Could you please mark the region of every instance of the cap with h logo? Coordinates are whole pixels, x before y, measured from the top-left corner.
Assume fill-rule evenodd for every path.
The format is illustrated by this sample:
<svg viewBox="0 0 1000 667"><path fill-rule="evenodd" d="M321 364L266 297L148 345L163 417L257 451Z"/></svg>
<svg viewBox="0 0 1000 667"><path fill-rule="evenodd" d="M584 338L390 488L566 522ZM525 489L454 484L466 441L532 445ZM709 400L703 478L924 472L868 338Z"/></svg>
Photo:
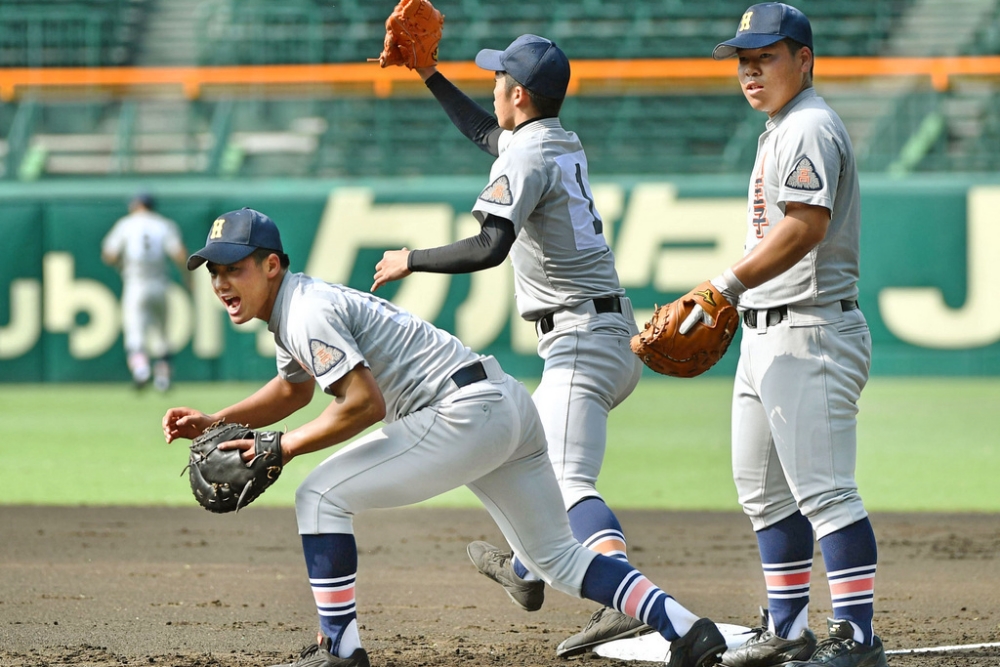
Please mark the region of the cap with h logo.
<svg viewBox="0 0 1000 667"><path fill-rule="evenodd" d="M716 46L713 53L713 59L720 60L728 58L736 54L738 49L756 49L771 45L785 38L790 38L812 49L813 43L811 26L807 17L799 9L783 3L761 3L749 7L741 18L735 37Z"/></svg>
<svg viewBox="0 0 1000 667"><path fill-rule="evenodd" d="M249 207L223 214L214 221L208 235L205 247L191 255L187 261L187 268L192 271L208 261L216 264L225 265L236 263L260 248L271 250L283 254L283 248L277 226L268 216Z"/></svg>
<svg viewBox="0 0 1000 667"><path fill-rule="evenodd" d="M508 73L513 79L533 93L548 98L560 100L565 97L570 77L570 63L564 52L551 40L531 34L526 34L516 38L504 51L484 49L477 54L475 61L480 68L496 72L503 71Z"/></svg>

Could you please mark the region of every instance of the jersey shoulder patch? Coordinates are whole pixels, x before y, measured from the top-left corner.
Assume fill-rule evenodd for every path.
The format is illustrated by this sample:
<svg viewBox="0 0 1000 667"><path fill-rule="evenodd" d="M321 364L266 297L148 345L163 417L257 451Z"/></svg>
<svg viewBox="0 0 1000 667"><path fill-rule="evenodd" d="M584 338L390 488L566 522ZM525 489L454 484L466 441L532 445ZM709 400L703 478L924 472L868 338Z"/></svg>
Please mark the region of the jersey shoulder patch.
<svg viewBox="0 0 1000 667"><path fill-rule="evenodd" d="M513 205L513 197L507 176L503 175L496 179L482 191L478 198L486 202L508 206Z"/></svg>
<svg viewBox="0 0 1000 667"><path fill-rule="evenodd" d="M342 361L346 356L343 351L331 345L316 339L310 339L310 348L314 370L317 377L325 374Z"/></svg>
<svg viewBox="0 0 1000 667"><path fill-rule="evenodd" d="M795 166L784 183L786 187L799 190L810 191L817 191L823 189L823 183L816 171L814 164L808 157L802 156L796 162Z"/></svg>

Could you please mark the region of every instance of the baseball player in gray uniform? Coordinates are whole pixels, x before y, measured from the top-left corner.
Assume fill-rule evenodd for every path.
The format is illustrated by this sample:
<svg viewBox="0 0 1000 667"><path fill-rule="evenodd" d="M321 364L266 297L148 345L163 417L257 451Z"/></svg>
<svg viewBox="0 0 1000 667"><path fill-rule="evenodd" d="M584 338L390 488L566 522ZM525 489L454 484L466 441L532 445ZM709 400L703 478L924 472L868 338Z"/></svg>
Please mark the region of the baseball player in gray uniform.
<svg viewBox="0 0 1000 667"><path fill-rule="evenodd" d="M799 10L780 2L752 5L740 19L735 37L716 46L714 58L738 57L738 78L750 107L768 114L749 187L745 256L711 282L739 306L744 326L732 407L733 472L739 498L757 536L768 599L767 623L746 646L726 653L723 662L734 667L786 664L837 667L885 667L883 644L873 631L873 595L877 557L876 540L855 479L857 402L870 373L871 339L864 315L858 307L860 196L854 152L843 122L813 89L813 43L810 22ZM827 637L818 642L807 623L815 534L824 560L833 606Z"/></svg>
<svg viewBox="0 0 1000 667"><path fill-rule="evenodd" d="M434 66L417 70L459 130L483 150L496 157L488 182L471 210L482 226L480 235L441 248L389 251L377 265L372 290L417 271L460 273L493 267L509 255L514 269L516 304L521 317L536 324L539 355L545 362L541 381L533 396L544 426L548 448L574 535L585 546L611 557L628 558L622 527L595 487L605 454L608 413L635 389L643 365L629 349L630 338L637 332L631 305L618 281L613 255L603 235L603 224L590 192L587 158L577 135L562 128L558 115L569 82L570 64L564 53L550 39L524 34L502 51L484 49L476 56L477 65L495 73L494 116L454 87ZM519 556L482 542L469 545L469 555L483 573L502 584L515 603L531 612L543 606L544 585ZM583 652L595 644L652 630L611 609L599 609L583 631L560 644L556 653L567 656Z"/></svg>
<svg viewBox="0 0 1000 667"><path fill-rule="evenodd" d="M161 422L166 440L193 438L218 419L261 427L278 422L311 402L316 384L332 399L319 417L287 433L280 439L284 460L342 443L382 420L386 425L360 437L319 464L296 490L295 510L309 577L319 618L320 636L303 651L295 667L368 667L370 661L359 636L354 594L358 556L352 518L362 510L411 505L465 484L477 495L521 558L551 586L567 594L590 598L655 627L671 644L671 667L694 667L715 664L727 644L715 624L688 611L624 560L603 556L575 541L560 502L560 490L546 452L546 442L538 413L526 388L503 371L494 358L476 354L450 334L373 295L289 271L278 230L271 218L249 208L223 214L213 224L205 246L187 260L191 270L206 262L214 290L236 325L258 318L266 322L277 346L277 376L251 396L212 415L184 407L169 409ZM220 446L252 456L252 441L234 441Z"/></svg>
<svg viewBox="0 0 1000 667"><path fill-rule="evenodd" d="M127 363L135 385L141 388L152 379L156 388L162 391L169 389L171 378L166 328L167 310L167 290L170 283L168 259L173 260L183 272L187 254L177 224L154 211L154 199L147 193L138 193L129 204L129 214L117 221L102 241L102 259L106 264L120 268L123 283L122 298L123 334Z"/></svg>

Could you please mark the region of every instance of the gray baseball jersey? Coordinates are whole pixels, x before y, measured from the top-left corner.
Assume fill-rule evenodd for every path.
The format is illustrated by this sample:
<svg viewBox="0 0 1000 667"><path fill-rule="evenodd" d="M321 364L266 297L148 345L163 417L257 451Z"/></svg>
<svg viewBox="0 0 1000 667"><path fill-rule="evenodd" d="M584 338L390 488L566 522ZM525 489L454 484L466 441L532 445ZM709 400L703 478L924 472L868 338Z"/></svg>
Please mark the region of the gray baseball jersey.
<svg viewBox="0 0 1000 667"><path fill-rule="evenodd" d="M826 207L832 212L825 239L788 271L744 294L740 301L740 310L786 307L786 316L773 325L761 309L753 326L745 323L734 386L732 420L734 478L741 503L756 531L770 526L798 510L809 518L818 538L850 525L867 516L855 482L857 401L868 378L871 355L870 334L862 310L841 304L856 299L859 270L860 204L854 155L843 122L810 87L799 94L769 121L761 138L749 193L747 252L753 249L774 223L782 219L786 202L795 201Z"/></svg>
<svg viewBox="0 0 1000 667"><path fill-rule="evenodd" d="M353 516L364 510L413 504L466 484L482 501L510 543L554 588L579 597L582 580L596 554L574 541L565 512L560 508L560 491L546 452L546 440L537 412L525 387L504 372L494 358L477 355L448 333L378 297L304 275L286 273L267 324L276 341L278 376L292 382L315 380L325 390L362 362L372 371L386 402L386 425L364 435L334 453L310 473L296 492L296 513L300 534L353 533ZM485 379L460 387L450 378L457 370L479 360L485 371Z"/></svg>
<svg viewBox="0 0 1000 667"><path fill-rule="evenodd" d="M433 403L456 370L477 360L479 356L450 334L430 325L419 318L376 296L300 274L287 273L277 296L268 327L274 335L277 349L276 360L279 376L295 383L314 379L325 391L360 363L364 363L376 378L386 402L388 422Z"/></svg>
<svg viewBox="0 0 1000 667"><path fill-rule="evenodd" d="M766 122L766 131L760 136L756 161L749 190L748 223L745 250L748 254L785 215L785 205L790 201L825 207L831 211L831 219L825 239L787 272L745 293L740 300L740 309L760 309L791 304L807 306L833 303L843 299L856 299L859 274L860 194L854 154L846 128L837 114L810 87L793 99L777 114Z"/></svg>
<svg viewBox="0 0 1000 667"><path fill-rule="evenodd" d="M492 166L489 184L478 197L472 211L482 223L488 213L513 221L517 238L510 252L515 278L515 290L519 312L526 320L536 320L546 313L574 306L597 297L624 295L614 265L614 257L603 235L603 224L590 192L587 159L577 135L562 128L558 118L545 118L528 123L514 132L504 131L499 139L499 156Z"/></svg>
<svg viewBox="0 0 1000 667"><path fill-rule="evenodd" d="M172 255L178 254L182 246L181 235L175 223L168 219L151 211L137 211L118 220L103 240L102 248L106 253L120 255L123 281L127 283L133 280L166 282L168 278L168 258Z"/></svg>

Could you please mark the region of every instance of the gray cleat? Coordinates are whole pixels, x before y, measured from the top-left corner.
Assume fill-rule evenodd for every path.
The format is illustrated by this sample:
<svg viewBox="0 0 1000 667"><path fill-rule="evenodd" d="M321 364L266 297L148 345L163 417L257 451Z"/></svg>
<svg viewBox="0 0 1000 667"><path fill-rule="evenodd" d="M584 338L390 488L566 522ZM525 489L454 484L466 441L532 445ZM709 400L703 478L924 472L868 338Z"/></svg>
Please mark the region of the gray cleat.
<svg viewBox="0 0 1000 667"><path fill-rule="evenodd" d="M514 603L526 611L530 612L539 610L542 606L544 599L544 581L529 581L522 579L515 574L512 563L513 554L509 552L502 552L491 544L481 541L474 541L468 545L467 552L470 558L481 573L501 585Z"/></svg>
<svg viewBox="0 0 1000 667"><path fill-rule="evenodd" d="M595 612L586 626L582 631L568 638L558 645L556 652L557 656L566 658L585 653L593 647L611 641L637 636L656 631L652 628L640 621L611 608L603 607Z"/></svg>
<svg viewBox="0 0 1000 667"><path fill-rule="evenodd" d="M365 649L357 648L349 658L340 658L330 653L331 643L330 639L324 637L321 644L312 643L304 648L300 653L299 659L291 663L284 663L272 667L370 667L370 662Z"/></svg>

